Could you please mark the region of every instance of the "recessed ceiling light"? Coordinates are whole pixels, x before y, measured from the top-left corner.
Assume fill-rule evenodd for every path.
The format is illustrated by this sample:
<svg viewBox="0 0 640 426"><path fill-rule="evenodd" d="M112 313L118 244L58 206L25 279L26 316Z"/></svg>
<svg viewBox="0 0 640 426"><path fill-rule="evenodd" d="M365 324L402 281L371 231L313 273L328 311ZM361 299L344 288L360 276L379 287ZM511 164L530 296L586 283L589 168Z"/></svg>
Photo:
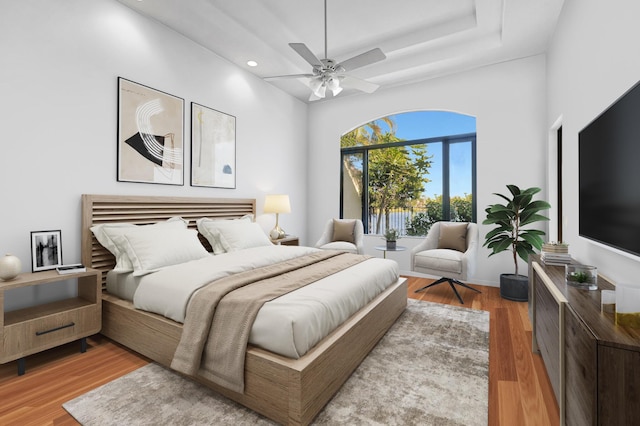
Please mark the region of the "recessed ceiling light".
<svg viewBox="0 0 640 426"><path fill-rule="evenodd" d="M253 60L249 60L248 62L247 60L247 65L251 67L255 67L259 64L257 62Z"/></svg>

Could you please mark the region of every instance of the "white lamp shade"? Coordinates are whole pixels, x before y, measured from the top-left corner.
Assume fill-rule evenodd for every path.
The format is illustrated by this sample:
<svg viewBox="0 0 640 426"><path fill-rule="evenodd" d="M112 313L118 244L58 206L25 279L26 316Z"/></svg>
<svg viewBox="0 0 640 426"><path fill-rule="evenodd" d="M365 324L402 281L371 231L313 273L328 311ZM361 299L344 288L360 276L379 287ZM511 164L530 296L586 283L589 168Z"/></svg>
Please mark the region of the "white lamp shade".
<svg viewBox="0 0 640 426"><path fill-rule="evenodd" d="M288 195L267 195L265 199L264 209L264 213L290 213L291 211L289 197Z"/></svg>

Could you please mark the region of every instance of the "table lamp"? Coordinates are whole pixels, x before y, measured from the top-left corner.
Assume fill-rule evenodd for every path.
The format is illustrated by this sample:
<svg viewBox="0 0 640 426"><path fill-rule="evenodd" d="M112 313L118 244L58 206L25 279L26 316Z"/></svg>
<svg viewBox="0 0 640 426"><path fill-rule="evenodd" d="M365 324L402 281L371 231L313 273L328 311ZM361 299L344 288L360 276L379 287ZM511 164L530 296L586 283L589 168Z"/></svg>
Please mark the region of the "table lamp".
<svg viewBox="0 0 640 426"><path fill-rule="evenodd" d="M274 228L270 232L269 236L273 240L284 238L286 234L279 226L279 213L290 213L291 211L289 197L288 195L267 195L265 199L264 209L264 213L276 213L276 223Z"/></svg>

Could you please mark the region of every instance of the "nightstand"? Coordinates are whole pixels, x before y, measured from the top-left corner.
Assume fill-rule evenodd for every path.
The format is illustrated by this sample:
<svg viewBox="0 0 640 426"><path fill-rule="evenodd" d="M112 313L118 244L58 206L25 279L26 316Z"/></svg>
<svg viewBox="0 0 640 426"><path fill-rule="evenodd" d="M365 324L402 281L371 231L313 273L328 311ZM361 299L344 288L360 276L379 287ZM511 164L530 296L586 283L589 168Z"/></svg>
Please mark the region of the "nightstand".
<svg viewBox="0 0 640 426"><path fill-rule="evenodd" d="M274 240L272 240L272 243L276 245L283 245L298 246L299 244L299 238L295 236L289 235L288 235L283 238Z"/></svg>
<svg viewBox="0 0 640 426"><path fill-rule="evenodd" d="M0 281L0 365L18 359L18 375L25 373L25 357L35 353L77 340L81 342L81 352L86 352L86 337L98 333L101 328L101 272L87 267L87 271L70 274L60 274L55 270L33 273L24 273L9 281ZM12 289L34 286L42 286L66 280L76 280L78 296L8 312L4 311L6 297Z"/></svg>

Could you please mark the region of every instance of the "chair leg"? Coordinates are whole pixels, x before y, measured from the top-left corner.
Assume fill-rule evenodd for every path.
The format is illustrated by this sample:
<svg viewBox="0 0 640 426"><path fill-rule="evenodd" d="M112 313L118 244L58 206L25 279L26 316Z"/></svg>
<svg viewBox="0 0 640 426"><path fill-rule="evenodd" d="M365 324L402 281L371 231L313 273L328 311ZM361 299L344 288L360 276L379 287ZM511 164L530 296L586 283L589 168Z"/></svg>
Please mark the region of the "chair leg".
<svg viewBox="0 0 640 426"><path fill-rule="evenodd" d="M446 282L450 285L461 304L464 304L463 300L456 288L454 284L456 284L466 288L470 289L479 293L481 293L481 291L470 286L456 279L443 277L434 282L421 288L414 291L415 294L430 287Z"/></svg>
<svg viewBox="0 0 640 426"><path fill-rule="evenodd" d="M417 293L428 288L442 283L448 281L448 279L443 277L432 283L414 291L414 293Z"/></svg>
<svg viewBox="0 0 640 426"><path fill-rule="evenodd" d="M470 286L460 281L455 279L451 279L453 282L459 285L469 289L475 291L479 293L481 293L481 291Z"/></svg>
<svg viewBox="0 0 640 426"><path fill-rule="evenodd" d="M461 304L464 304L463 300L460 295L453 283L452 279L448 279L447 281L457 297Z"/></svg>

